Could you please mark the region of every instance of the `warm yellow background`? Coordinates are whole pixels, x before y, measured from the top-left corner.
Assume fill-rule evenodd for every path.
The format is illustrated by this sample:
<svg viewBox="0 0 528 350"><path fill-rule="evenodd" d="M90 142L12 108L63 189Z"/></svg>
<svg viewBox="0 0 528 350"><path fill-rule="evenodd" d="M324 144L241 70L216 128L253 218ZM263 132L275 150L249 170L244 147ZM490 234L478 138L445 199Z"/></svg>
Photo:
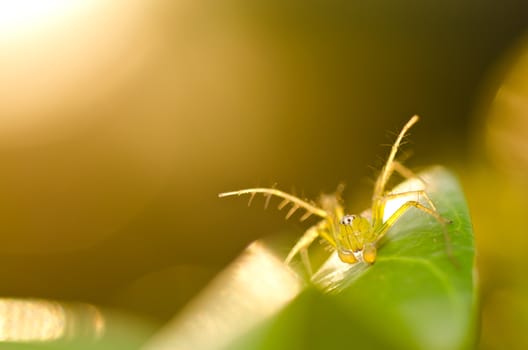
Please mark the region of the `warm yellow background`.
<svg viewBox="0 0 528 350"><path fill-rule="evenodd" d="M387 152L387 145L411 114L420 114L423 120L412 130L409 165L413 168L439 163L455 170L464 184L473 216L478 249L484 319L482 348L495 348L506 340L522 349L528 340L522 330L528 323L526 198L528 187L528 46L522 36L528 21L522 1L488 2L436 2L200 1L0 0L0 295L82 301L123 310L160 323L169 318L218 271L254 239L283 230L302 233L302 223L282 221L282 213L261 211L261 200L248 210L244 200L217 199L217 192L278 182L280 187L314 198L322 191L333 191L338 182L345 181L351 211L366 208L372 181Z"/></svg>

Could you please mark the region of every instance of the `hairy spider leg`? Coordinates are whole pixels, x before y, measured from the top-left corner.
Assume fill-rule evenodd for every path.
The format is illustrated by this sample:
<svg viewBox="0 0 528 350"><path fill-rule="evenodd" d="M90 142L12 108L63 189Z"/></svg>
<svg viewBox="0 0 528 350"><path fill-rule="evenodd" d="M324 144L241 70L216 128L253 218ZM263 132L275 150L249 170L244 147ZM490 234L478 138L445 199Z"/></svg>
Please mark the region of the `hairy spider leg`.
<svg viewBox="0 0 528 350"><path fill-rule="evenodd" d="M375 230L376 243L380 241L384 237L387 232L404 213L409 209L413 207L418 209L432 216L442 225L444 237L446 252L452 261L454 260L452 253L451 241L445 225L451 223L451 221L443 217L436 211L427 207L416 201L407 201L400 206L380 227Z"/></svg>
<svg viewBox="0 0 528 350"><path fill-rule="evenodd" d="M308 254L308 248L314 241L318 236L319 238L319 233L316 226L312 226L304 233L294 246L289 252L284 262L287 265L289 265L294 256L298 253L300 253L302 261L307 271L310 276L313 274L311 265Z"/></svg>
<svg viewBox="0 0 528 350"><path fill-rule="evenodd" d="M340 218L344 215L342 206L340 202L342 193L344 189L344 184L340 183L337 188L335 194L331 195L321 195L320 201L323 209L327 214L326 218L308 229L301 237L290 251L285 260L285 264L289 264L295 255L299 254L310 275L312 275L311 266L308 256L308 247L314 242L317 237L320 237L328 242L333 248L337 250L339 244L334 236L337 229L335 227L337 218Z"/></svg>
<svg viewBox="0 0 528 350"><path fill-rule="evenodd" d="M294 207L302 208L309 212L320 217L325 218L329 215L326 211L298 198L298 197L292 195L274 188L251 188L235 191L221 193L217 196L221 198L229 196L239 196L245 194L250 194L252 198L256 193L260 193L265 195L265 197L276 196L284 199L280 206L282 210L285 205L289 203L293 203ZM287 216L291 216L292 213Z"/></svg>
<svg viewBox="0 0 528 350"><path fill-rule="evenodd" d="M413 195L422 196L427 203L430 208L431 209L436 212L436 208L434 204L428 195L425 190L421 189L422 190L413 190L401 192L393 193L389 193L385 194L383 198L385 202L384 208L386 206L386 202L389 200ZM419 202L419 199L415 201Z"/></svg>
<svg viewBox="0 0 528 350"><path fill-rule="evenodd" d="M376 181L372 198L373 198L372 213L372 222L374 227L380 227L383 223L383 212L384 204L382 198L385 192L385 188L390 177L395 170L394 164L396 155L403 138L407 132L420 118L416 115L415 115L405 124L391 148L391 151L387 160L379 176Z"/></svg>
<svg viewBox="0 0 528 350"><path fill-rule="evenodd" d="M317 224L310 227L305 232L289 252L284 262L285 264L289 265L294 257L298 254L301 256L301 259L310 277L313 273L311 265L308 254L308 249L311 244L319 237L324 239L335 248L336 244L333 238L328 234L325 221L322 221Z"/></svg>
<svg viewBox="0 0 528 350"><path fill-rule="evenodd" d="M411 207L415 207L433 216L442 226L446 249L446 253L456 266L457 262L454 258L452 252L451 240L446 228L446 224L452 223L451 220L445 218L438 214L436 207L425 190L421 189L422 190L414 190L395 193L386 193L379 202L378 209L378 215L382 218L384 217L384 213L387 201L393 199L404 197L415 194L422 197L426 202L429 208L422 205L418 206L413 204L408 205L406 209L402 210L402 213L395 218L392 222L387 224L385 231L389 229L404 212ZM391 168L403 177L409 179L413 178L418 180L425 186L427 185L425 181L411 170L398 161L396 160L391 163ZM384 236L385 232L376 240L379 241ZM411 202L416 202L420 204L418 201L408 201ZM406 204L405 202L402 206Z"/></svg>
<svg viewBox="0 0 528 350"><path fill-rule="evenodd" d="M317 237L321 237L327 241L335 248L336 244L332 236L327 233L327 225L332 219L331 215L325 210L285 192L272 188L252 188L235 191L220 193L218 197L237 196L247 194L251 195L249 205L253 197L258 193L263 194L266 199L266 208L272 195L284 199L277 208L280 210L291 203L292 205L285 218L289 218L298 208L302 208L307 211L301 218L302 222L311 215L315 215L327 220L322 220L317 224L309 228L301 237L290 251L285 259L285 263L289 264L295 255L300 254L302 261L310 275L312 275L312 270L308 254L308 248ZM338 190L342 187L341 185Z"/></svg>
<svg viewBox="0 0 528 350"><path fill-rule="evenodd" d="M285 263L289 264L296 254L297 254L303 250L306 250L316 238L320 237L326 240L331 245L335 248L336 244L332 236L328 234L326 223L325 221L322 221L317 224L312 226L307 230L305 232L290 251L285 259Z"/></svg>
<svg viewBox="0 0 528 350"><path fill-rule="evenodd" d="M401 176L406 179L415 179L419 181L424 187L428 185L427 184L425 180L424 180L410 169L402 164L399 160L395 160L392 164L393 169Z"/></svg>

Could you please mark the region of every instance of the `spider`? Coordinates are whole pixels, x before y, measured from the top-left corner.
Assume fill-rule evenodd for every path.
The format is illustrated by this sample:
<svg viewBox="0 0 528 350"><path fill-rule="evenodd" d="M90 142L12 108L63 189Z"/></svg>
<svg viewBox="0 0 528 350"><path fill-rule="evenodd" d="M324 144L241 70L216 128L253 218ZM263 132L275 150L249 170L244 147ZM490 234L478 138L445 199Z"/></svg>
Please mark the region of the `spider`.
<svg viewBox="0 0 528 350"><path fill-rule="evenodd" d="M304 200L275 188L252 188L229 192L220 193L218 197L236 196L247 194L251 195L249 205L257 193L263 194L266 198L266 208L272 196L278 197L283 199L278 207L279 211L291 203L286 219L290 218L299 208L307 211L301 218L302 222L312 215L319 216L322 220L307 229L290 251L284 262L288 265L298 253L311 276L312 272L307 248L319 237L328 242L337 252L338 256L343 263L353 264L361 261L367 264L372 264L376 261L377 253L380 241L409 208L415 208L432 216L443 226L447 253L451 256L449 241L445 225L452 222L441 216L437 211L435 206L427 194L423 189L394 193L386 189L389 178L396 172L405 178L416 178L423 182L410 170L395 159L402 140L410 128L418 121L419 117L415 115L405 124L391 148L390 154L375 183L372 197L371 216L346 214L342 205L341 194L344 186L340 185L334 195L322 195L318 204ZM416 200L407 200L384 221L384 214L388 201L399 198L407 198L413 195L424 198L424 204Z"/></svg>

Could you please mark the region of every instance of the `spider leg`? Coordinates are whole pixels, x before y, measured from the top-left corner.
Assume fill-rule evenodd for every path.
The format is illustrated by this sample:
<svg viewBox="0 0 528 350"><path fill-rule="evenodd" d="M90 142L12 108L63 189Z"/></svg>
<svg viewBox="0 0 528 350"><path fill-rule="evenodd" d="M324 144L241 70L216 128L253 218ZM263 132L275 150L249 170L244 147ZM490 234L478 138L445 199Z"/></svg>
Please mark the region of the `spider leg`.
<svg viewBox="0 0 528 350"><path fill-rule="evenodd" d="M329 232L328 225L331 226L334 219L334 213L326 210L317 206L312 202L308 202L288 193L272 188L252 188L229 192L220 193L218 197L238 196L246 194L250 195L250 202L257 193L263 194L266 199L265 207L267 207L272 196L283 198L277 209L281 210L288 205L292 205L291 206L286 216L286 220L298 210L303 208L306 212L300 219L302 222L312 215L315 215L327 220L321 221L307 230L290 251L285 259L285 263L289 264L296 254L300 254L302 261L311 276L312 272L310 261L308 255L308 248L316 238L320 237L326 240L335 248L336 244L335 240ZM335 209L339 212L340 207L338 204ZM337 191L341 191L343 186L339 186Z"/></svg>
<svg viewBox="0 0 528 350"><path fill-rule="evenodd" d="M284 262L287 266L290 264L292 259L299 253L301 256L302 261L306 269L310 276L312 275L312 270L310 261L308 255L308 248L315 240L319 235L316 227L312 226L305 232L290 251L287 256Z"/></svg>
<svg viewBox="0 0 528 350"><path fill-rule="evenodd" d="M403 177L407 179L416 179L426 188L427 184L423 178L418 175L398 161L394 161L393 164L395 171ZM436 211L436 207L425 190L410 191L406 193L410 194L410 192L417 192L417 194L422 196L425 200L429 206L431 208Z"/></svg>
<svg viewBox="0 0 528 350"><path fill-rule="evenodd" d="M301 259L305 267L309 277L313 276L313 271L309 257L308 252L308 248L306 247L302 249L301 248L300 253Z"/></svg>
<svg viewBox="0 0 528 350"><path fill-rule="evenodd" d="M394 171L394 164L396 155L400 145L403 138L407 132L420 118L416 115L415 115L406 123L400 132L396 140L392 146L389 156L376 182L373 195L374 198L381 197L385 190L386 185L390 177Z"/></svg>
<svg viewBox="0 0 528 350"><path fill-rule="evenodd" d="M401 192L395 193L389 193L385 194L383 198L384 198L385 202L388 200L395 199L403 197L407 197L413 195L422 196L427 203L429 207L430 208L436 212L436 208L434 204L428 195L425 191L426 190L412 190L410 191ZM419 202L419 200L416 201Z"/></svg>
<svg viewBox="0 0 528 350"><path fill-rule="evenodd" d="M381 226L383 223L383 213L385 204L382 199L384 194L387 183L394 171L402 170L404 174L410 174L400 166L394 164L398 163L395 159L397 152L404 137L407 132L420 118L416 115L415 115L405 124L391 148L390 154L377 179L374 188L372 199L373 199L372 210L372 222L375 227Z"/></svg>
<svg viewBox="0 0 528 350"><path fill-rule="evenodd" d="M381 226L375 229L376 242L379 242L387 232L405 212L409 209L413 207L418 209L432 216L442 225L445 245L446 252L451 261L456 265L458 265L454 259L452 249L451 240L445 225L451 223L451 221L441 216L437 211L427 207L420 203L416 201L407 201L398 208Z"/></svg>
<svg viewBox="0 0 528 350"><path fill-rule="evenodd" d="M333 238L329 235L325 229L326 222L323 221L318 224L310 227L301 237L296 243L290 251L287 256L284 262L285 264L289 265L294 257L298 254L300 254L302 262L310 276L313 274L308 254L308 247L319 237L321 237L329 242L332 246L336 246Z"/></svg>
<svg viewBox="0 0 528 350"><path fill-rule="evenodd" d="M417 179L424 187L428 184L418 175L410 169L402 164L400 161L395 160L392 164L393 169L401 176L406 179Z"/></svg>
<svg viewBox="0 0 528 350"><path fill-rule="evenodd" d="M221 198L231 196L239 196L245 194L251 195L249 205L256 194L259 193L263 194L266 198L266 208L269 203L270 196L275 196L283 199L278 209L281 209L288 204L291 203L292 207L288 213L287 218L291 216L297 209L301 208L312 214L323 218L327 218L329 214L325 210L318 207L293 195L287 193L273 188L250 188L236 191L220 193L218 196ZM308 218L303 216L304 219Z"/></svg>
<svg viewBox="0 0 528 350"><path fill-rule="evenodd" d="M373 216L375 224L380 225L383 221L385 204L383 199L392 199L400 197L404 197L408 195L416 194L423 197L431 209L436 210L436 208L427 193L423 189L421 190L408 191L399 193L386 193L380 198L373 198L374 205L373 208ZM425 187L427 186L426 182L419 176L410 169L405 166L398 160L395 160L385 166L389 167L387 170L389 178L393 173L395 171L401 176L406 179L416 179Z"/></svg>

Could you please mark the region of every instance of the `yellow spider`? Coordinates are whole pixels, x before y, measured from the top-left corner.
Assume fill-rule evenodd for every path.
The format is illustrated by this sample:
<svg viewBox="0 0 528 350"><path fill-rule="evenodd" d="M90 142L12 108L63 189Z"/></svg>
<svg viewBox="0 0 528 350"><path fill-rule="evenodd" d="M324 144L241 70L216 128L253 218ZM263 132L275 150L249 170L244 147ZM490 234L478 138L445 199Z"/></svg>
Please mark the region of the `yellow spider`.
<svg viewBox="0 0 528 350"><path fill-rule="evenodd" d="M376 181L372 198L371 217L369 218L358 215L345 214L340 197L341 187L335 195L323 195L319 202L319 206L312 202L308 202L297 197L274 188L254 188L222 193L218 197L223 197L247 194L251 195L250 202L257 193L262 193L266 198L266 207L272 195L284 199L279 205L279 210L291 203L291 207L286 216L287 219L296 211L301 208L307 212L301 217L301 222L312 215L318 216L323 219L308 229L290 251L286 258L284 263L289 264L295 255L300 254L304 264L311 275L311 269L307 249L316 238L320 237L327 241L336 251L341 261L351 264L361 261L372 265L376 259L379 242L387 232L406 211L412 207L416 208L432 216L442 225L451 222L439 214L425 190L417 190L395 193L386 190L387 181L395 171L405 178L416 178L415 174L395 159L400 144L407 131L419 120L419 116L413 116L405 125L399 134L391 149L389 156ZM426 206L416 200L407 200L384 221L384 214L387 202L397 198L406 198L413 195L420 196L425 200ZM451 255L448 235L444 227L444 234L447 252Z"/></svg>

